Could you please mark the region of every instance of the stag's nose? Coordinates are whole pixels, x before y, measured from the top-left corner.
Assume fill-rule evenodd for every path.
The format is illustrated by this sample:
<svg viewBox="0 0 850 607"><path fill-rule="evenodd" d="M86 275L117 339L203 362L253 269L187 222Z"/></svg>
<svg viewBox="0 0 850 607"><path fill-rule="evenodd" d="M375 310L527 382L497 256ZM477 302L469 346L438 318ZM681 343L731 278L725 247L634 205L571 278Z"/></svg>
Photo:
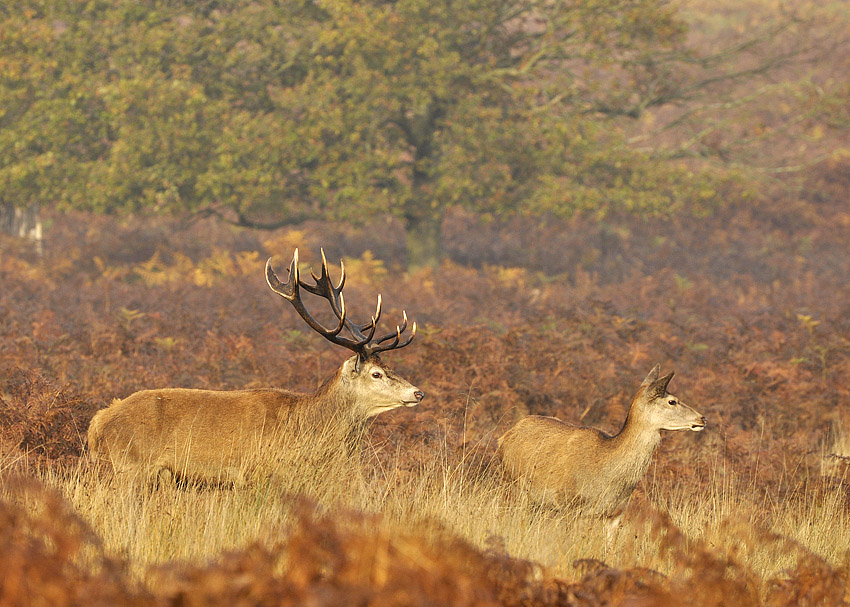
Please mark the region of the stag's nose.
<svg viewBox="0 0 850 607"><path fill-rule="evenodd" d="M414 393L414 397L416 398L418 402L421 402L425 396L423 391L417 389Z"/></svg>

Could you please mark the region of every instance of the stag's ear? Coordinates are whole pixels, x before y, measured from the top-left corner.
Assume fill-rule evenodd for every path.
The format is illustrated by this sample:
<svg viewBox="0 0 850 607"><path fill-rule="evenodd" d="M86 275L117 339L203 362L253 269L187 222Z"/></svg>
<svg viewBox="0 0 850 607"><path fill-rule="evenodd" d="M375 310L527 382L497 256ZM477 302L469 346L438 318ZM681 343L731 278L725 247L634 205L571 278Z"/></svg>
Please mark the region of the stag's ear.
<svg viewBox="0 0 850 607"><path fill-rule="evenodd" d="M358 354L353 358L355 359L354 366L354 374L358 376L361 372L366 359L362 354Z"/></svg>
<svg viewBox="0 0 850 607"><path fill-rule="evenodd" d="M641 384L641 387L644 388L650 386L653 382L657 381L660 373L660 364L656 364L645 378Z"/></svg>
<svg viewBox="0 0 850 607"><path fill-rule="evenodd" d="M345 360L342 367L342 375L343 379L352 379L358 375L362 369L362 364L359 356L355 355Z"/></svg>

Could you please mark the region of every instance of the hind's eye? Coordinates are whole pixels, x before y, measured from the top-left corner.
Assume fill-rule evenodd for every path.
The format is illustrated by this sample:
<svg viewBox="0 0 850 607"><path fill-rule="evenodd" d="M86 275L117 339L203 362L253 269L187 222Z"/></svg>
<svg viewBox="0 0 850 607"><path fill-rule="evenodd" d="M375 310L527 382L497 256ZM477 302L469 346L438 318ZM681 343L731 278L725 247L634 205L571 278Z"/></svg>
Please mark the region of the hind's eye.
<svg viewBox="0 0 850 607"><path fill-rule="evenodd" d="M375 379L379 379L382 378L382 373L376 371L372 373L372 377Z"/></svg>
<svg viewBox="0 0 850 607"><path fill-rule="evenodd" d="M676 401L674 399L670 399L669 401L668 399L668 404L671 405L676 405Z"/></svg>

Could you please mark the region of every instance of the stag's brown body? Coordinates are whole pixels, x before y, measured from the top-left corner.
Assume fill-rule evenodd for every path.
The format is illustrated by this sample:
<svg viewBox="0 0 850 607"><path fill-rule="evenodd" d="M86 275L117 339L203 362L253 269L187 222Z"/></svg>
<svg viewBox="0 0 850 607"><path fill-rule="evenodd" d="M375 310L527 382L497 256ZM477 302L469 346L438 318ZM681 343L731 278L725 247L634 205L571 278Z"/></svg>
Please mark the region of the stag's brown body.
<svg viewBox="0 0 850 607"><path fill-rule="evenodd" d="M93 418L89 430L89 450L93 457L108 456L118 473L138 474L142 478L159 477L164 470L190 480L235 481L248 471L250 454L262 449L262 442L271 440L296 410L300 418L305 413L316 415L316 402L282 390L214 391L175 388L139 391L101 411Z"/></svg>
<svg viewBox="0 0 850 607"><path fill-rule="evenodd" d="M659 378L659 366L656 366L645 379L632 402L627 420L619 433L612 436L594 428L573 425L552 417L530 416L519 421L499 439L498 454L507 473L525 485L534 501L555 506L578 507L584 512L611 518L620 514L637 484L645 473L661 437L660 430L703 430L706 418L667 392L667 386L673 374Z"/></svg>
<svg viewBox="0 0 850 607"><path fill-rule="evenodd" d="M267 278L272 289L291 301L310 326L327 338L356 352L314 394L302 394L274 388L250 390L220 391L173 388L139 391L98 412L91 421L88 433L89 451L94 458L109 460L117 473L134 475L143 480L162 479L163 475L194 481L241 482L261 464L273 467L276 455L299 440L315 448L349 449L366 420L392 408L414 406L422 400L423 393L384 365L377 353L407 345L413 336L400 343L400 335L407 323L388 336L373 340L374 326L380 313L380 304L367 333L346 319L341 292L344 277L335 288L327 278L326 262L316 285L304 285L306 289L327 297L339 319L339 327L329 330L316 323L300 302L296 251L290 271L290 282L282 286L267 264ZM344 326L355 336L351 340L337 336Z"/></svg>

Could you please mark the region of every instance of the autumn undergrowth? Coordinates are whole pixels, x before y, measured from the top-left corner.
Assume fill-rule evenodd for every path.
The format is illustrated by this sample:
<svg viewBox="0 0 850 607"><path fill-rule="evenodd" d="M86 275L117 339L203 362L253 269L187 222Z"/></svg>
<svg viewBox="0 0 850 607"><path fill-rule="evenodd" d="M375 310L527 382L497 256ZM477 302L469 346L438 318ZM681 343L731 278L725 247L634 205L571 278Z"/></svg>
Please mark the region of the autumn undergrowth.
<svg viewBox="0 0 850 607"><path fill-rule="evenodd" d="M259 544L271 550L287 540L306 508L315 515L343 521L352 513L374 516L371 532L397 536L415 531L425 541L437 541L447 533L485 553L489 551L536 564L537 574L575 582L582 576L576 564L590 559L618 569L647 568L674 579L693 569L687 562L704 550L747 571L752 580L764 585L796 569L801 562L817 562L830 569L844 570L850 550L850 514L846 510L844 484L784 499L753 490L754 482L722 468L706 470L709 481L697 487L684 487L650 474L632 501L619 533L609 542L602 521L571 512L540 508L500 477L497 471L461 471L468 462L451 465L449 457L417 470L382 469L369 460L368 448L360 462L344 461L326 462L322 470L291 466L273 479L235 488L168 485L155 488L112 477L83 460L77 465L39 469L34 472L38 482L62 495L99 538L105 555L126 563L131 578L146 584L162 573L157 567L181 562L199 564L215 562L225 554ZM664 547L671 532L683 538L674 552ZM3 500L15 500L15 482L3 487ZM292 565L282 558L281 568Z"/></svg>
<svg viewBox="0 0 850 607"><path fill-rule="evenodd" d="M521 605L570 605L650 597L653 604L733 604L831 604L843 601L849 540L846 485L850 308L845 164L835 163L812 176L811 189L835 202L801 200L731 206L706 219L576 221L541 225L518 218L486 223L458 212L445 223L448 260L437 270L404 271L396 264L402 241L375 243L368 233L328 223L259 237L203 222L191 227L86 216L57 216L45 259L3 247L0 269L0 565L21 598L40 590L56 604L109 604L222 604ZM386 356L388 365L427 393L420 406L379 415L362 437L360 453L327 459L295 456L245 487L145 487L122 481L86 463L85 432L95 411L142 388L178 387L231 390L270 386L311 392L338 367L345 354L313 333L263 281L262 259L290 255L298 245L306 273L323 245L329 258L345 257L352 316L367 318L380 291L390 319L406 311L420 329L412 346ZM620 533L610 545L598 521L536 507L500 478L492 460L494 439L527 414L550 415L610 432L620 429L640 380L656 362L676 373L671 390L709 419L704 433L666 433L646 477L635 492ZM150 245L127 252L128 241Z"/></svg>

